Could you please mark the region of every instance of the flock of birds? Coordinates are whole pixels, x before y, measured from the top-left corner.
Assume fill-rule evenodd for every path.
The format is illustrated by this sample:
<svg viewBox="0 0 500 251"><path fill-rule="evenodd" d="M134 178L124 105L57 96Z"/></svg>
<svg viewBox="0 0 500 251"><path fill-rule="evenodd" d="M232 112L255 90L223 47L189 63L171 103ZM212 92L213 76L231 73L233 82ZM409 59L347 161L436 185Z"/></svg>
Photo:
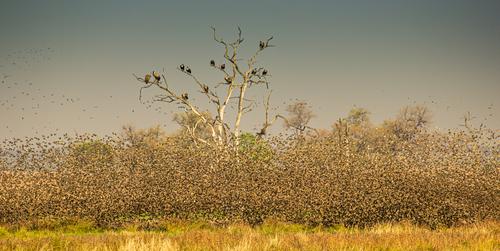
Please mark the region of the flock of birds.
<svg viewBox="0 0 500 251"><path fill-rule="evenodd" d="M57 89L44 86L32 80L35 76L25 73L35 72L39 67L49 63L54 57L55 50L52 48L38 48L14 51L0 57L0 115L3 119L0 120L0 135L8 136L15 133L19 126L24 123L29 123L34 134L38 135L54 131L59 131L58 125L52 120L48 119L49 116L54 116L63 109L74 111L74 112L64 114L73 114L76 120L89 121L96 120L98 114L106 104L97 104L76 95L70 95L62 89ZM145 110L150 110L157 114L168 115L171 113L164 110L163 106L151 100L143 102ZM159 80L161 77L160 73L156 72L147 77L148 81L153 78ZM110 101L115 98L113 95L105 95L99 99ZM113 119L121 119L126 112L121 114L117 113L113 114ZM131 107L129 112L135 113L137 108ZM45 121L40 123L33 123L33 119L36 121Z"/></svg>
<svg viewBox="0 0 500 251"><path fill-rule="evenodd" d="M29 72L42 64L46 63L51 60L55 51L53 48L37 48L14 51L0 58L0 115L4 114L8 114L8 119L3 119L3 123L0 122L0 132L3 129L10 133L14 132L15 127L11 121L18 119L17 123L22 123L27 118L44 116L52 110L56 108L69 107L78 111L81 117L91 120L95 119L95 113L100 109L100 105L88 105L79 97L67 95L59 90L49 90L38 85L31 80L19 78L17 73ZM145 109L154 111L155 113L167 116L173 112L167 107L152 100L142 102ZM162 75L157 71L153 71L144 76L143 81L147 84L161 81ZM216 64L215 60L211 59L209 65L222 71L226 70L226 64ZM179 70L189 75L193 74L192 69L186 65L182 64L178 66ZM250 74L264 76L268 75L267 69L253 69ZM262 50L271 46L266 42L260 40L259 47ZM492 104L488 106L488 117L493 117L494 110ZM188 100L190 98L188 93L182 93L180 97L184 100ZM48 125L37 125L41 129L49 129ZM225 81L229 83L233 80L226 76ZM24 78L30 74L18 74ZM115 113L114 118L119 119L120 115ZM105 98L110 100L114 97L110 95ZM136 110L132 107L130 112L134 113ZM432 100L431 104L435 105L438 103ZM33 127L32 127L38 135L37 128ZM447 112L451 106L446 106ZM208 92L208 87L205 91Z"/></svg>
<svg viewBox="0 0 500 251"><path fill-rule="evenodd" d="M8 118L4 123L0 123L0 132L6 130L9 134L14 132L17 126L22 123L32 123L32 128L37 135L39 129L51 129L51 121L47 122L49 124L37 124L26 120L29 118L42 118L49 115L55 109L62 108L78 110L79 117L91 120L95 119L95 113L101 108L97 105L88 105L79 97L66 94L60 89L51 89L41 86L29 79L30 75L24 73L33 71L52 60L54 56L55 50L49 46L45 48L33 48L14 51L0 57L0 114ZM147 110L152 110L163 115L168 115L173 112L164 110L164 106L153 100L142 102ZM154 81L161 81L162 76L159 72L154 71L144 76L144 82L148 84ZM194 72L189 66L182 64L178 68L183 72L190 75ZM264 69L254 69L250 74L266 76L269 72ZM209 65L224 71L227 69L225 64L216 65L215 60L211 59ZM259 45L260 51L271 46L268 42L260 41ZM183 93L179 96L184 100L188 100L190 97L188 93ZM121 115L115 114L114 118L119 119ZM229 83L233 80L228 78L225 80ZM132 107L130 112L134 113L136 110ZM111 99L114 97L110 95L106 99ZM205 90L208 92L208 85Z"/></svg>

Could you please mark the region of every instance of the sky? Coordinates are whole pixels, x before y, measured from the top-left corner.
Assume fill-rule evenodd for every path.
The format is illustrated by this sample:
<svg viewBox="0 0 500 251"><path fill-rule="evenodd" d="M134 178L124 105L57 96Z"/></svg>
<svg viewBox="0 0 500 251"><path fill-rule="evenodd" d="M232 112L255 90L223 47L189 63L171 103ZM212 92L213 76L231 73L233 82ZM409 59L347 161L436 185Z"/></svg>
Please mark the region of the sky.
<svg viewBox="0 0 500 251"><path fill-rule="evenodd" d="M268 48L257 63L270 70L272 95L271 105L277 109L272 112L285 114L286 105L297 99L308 101L316 116L310 124L316 128L329 128L335 120L346 115L352 107L362 107L368 109L375 124L394 117L403 106L419 104L427 106L433 113L433 127L444 129L460 127L464 114L470 111L477 124L484 123L491 128L500 129L500 2L496 0L385 0L237 1L233 0L193 1L160 1L100 0L76 1L0 0L0 138L31 136L56 132L109 134L128 124L140 128L160 125L171 133L178 128L172 121L172 113L181 111L174 104L158 103L149 108L138 99L140 85L131 74L142 75L153 70L164 70L171 87L180 92L196 92L196 84L175 68L181 63L189 65L197 77L208 83L216 83L223 77L207 65L210 59L223 63L223 48L212 39L210 26L216 27L219 34L228 40L234 37L237 25L242 28L244 40L240 55L245 58L257 49L259 41L271 36L276 47ZM243 130L254 131L264 120L259 107L242 119ZM263 88L250 88L249 97L261 102L267 90ZM193 95L194 103L203 108L210 108L202 96ZM146 98L161 92L151 89L145 92Z"/></svg>

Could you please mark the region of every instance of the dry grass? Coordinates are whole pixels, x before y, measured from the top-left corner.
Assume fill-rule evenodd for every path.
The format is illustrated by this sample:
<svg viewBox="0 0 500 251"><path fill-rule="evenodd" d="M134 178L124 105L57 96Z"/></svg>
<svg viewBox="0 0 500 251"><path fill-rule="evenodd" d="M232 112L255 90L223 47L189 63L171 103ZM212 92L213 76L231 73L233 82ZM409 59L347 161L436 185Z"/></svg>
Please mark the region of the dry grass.
<svg viewBox="0 0 500 251"><path fill-rule="evenodd" d="M485 223L466 226L433 230L408 224L383 224L364 229L352 228L317 227L313 228L299 225L274 223L263 223L258 227L252 227L242 224L236 224L225 227L209 227L205 224L186 224L170 225L171 229L159 232L129 231L79 232L58 230L50 231L33 231L21 230L10 232L4 230L0 232L0 250L498 250L500 246L500 225L496 222Z"/></svg>

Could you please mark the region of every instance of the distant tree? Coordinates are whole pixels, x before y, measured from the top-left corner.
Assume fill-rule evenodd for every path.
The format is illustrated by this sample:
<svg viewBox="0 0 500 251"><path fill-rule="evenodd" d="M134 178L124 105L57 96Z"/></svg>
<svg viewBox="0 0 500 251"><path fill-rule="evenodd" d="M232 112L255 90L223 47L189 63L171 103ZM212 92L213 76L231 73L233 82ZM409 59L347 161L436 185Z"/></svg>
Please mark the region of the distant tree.
<svg viewBox="0 0 500 251"><path fill-rule="evenodd" d="M420 105L414 106L406 106L401 109L395 120L391 121L385 121L383 125L398 137L402 139L408 140L414 137L418 133L429 125L431 121L431 114L428 108L424 106Z"/></svg>
<svg viewBox="0 0 500 251"><path fill-rule="evenodd" d="M160 125L145 129L137 129L131 125L127 125L122 127L122 131L121 136L122 140L130 146L132 147L136 147L152 145L160 143L166 137L166 133L158 126Z"/></svg>
<svg viewBox="0 0 500 251"><path fill-rule="evenodd" d="M370 122L369 116L370 112L367 110L363 108L358 107L354 107L349 111L348 115L345 119L348 124L358 126L362 125L367 124Z"/></svg>
<svg viewBox="0 0 500 251"><path fill-rule="evenodd" d="M370 112L363 108L355 107L350 110L348 114L345 118L341 119L341 122L337 122L337 128L339 125L343 125L342 127L345 131L344 133L348 134L355 139L359 140L358 141L366 143L368 139L368 135L371 131L371 125L369 116Z"/></svg>
<svg viewBox="0 0 500 251"><path fill-rule="evenodd" d="M139 99L142 100L142 89L153 87L160 89L163 93L155 96L154 100L176 104L190 115L186 115L191 121L193 116L197 117L195 124L202 125L210 131L210 139L204 138L206 130L193 130L191 126L189 136L196 142L211 145L239 145L240 140L242 116L253 109L255 102L247 98L248 89L254 87L269 87L269 71L264 67L257 65L257 58L264 50L275 46L270 43L273 38L272 36L258 43L255 53L246 60L246 65L243 64L239 52L240 47L244 41L241 30L238 26L238 35L234 41L229 42L217 36L215 28L212 27L214 40L223 47L224 51L223 55L224 63L218 64L212 58L207 65L222 74L222 80L211 85L200 80L188 65L180 64L178 69L196 83L200 91L214 107L215 115L210 117L194 104L191 94L176 91L168 84L164 75L156 71L146 74L142 77L135 76L142 85L139 94ZM227 107L235 104L235 115L233 124L227 123ZM223 91L217 88L225 89Z"/></svg>
<svg viewBox="0 0 500 251"><path fill-rule="evenodd" d="M284 120L284 126L285 128L294 130L297 135L302 134L306 129L315 130L308 125L314 116L311 106L305 101L298 101L287 106L286 112L288 112L288 116Z"/></svg>

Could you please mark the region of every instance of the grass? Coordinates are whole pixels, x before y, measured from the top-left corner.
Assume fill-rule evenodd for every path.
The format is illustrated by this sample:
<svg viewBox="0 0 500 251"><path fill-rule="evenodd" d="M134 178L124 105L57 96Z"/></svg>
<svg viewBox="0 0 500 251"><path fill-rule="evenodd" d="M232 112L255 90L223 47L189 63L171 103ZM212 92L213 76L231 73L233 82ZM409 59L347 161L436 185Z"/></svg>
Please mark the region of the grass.
<svg viewBox="0 0 500 251"><path fill-rule="evenodd" d="M380 224L370 228L314 227L308 227L303 225L268 222L254 228L244 224L234 224L224 227L217 227L204 223L175 222L166 224L166 231L141 231L130 228L115 231L83 228L78 226L46 230L29 230L22 228L15 230L4 227L0 229L0 250L500 250L500 222L490 222L450 228L445 228L433 230L408 224Z"/></svg>

